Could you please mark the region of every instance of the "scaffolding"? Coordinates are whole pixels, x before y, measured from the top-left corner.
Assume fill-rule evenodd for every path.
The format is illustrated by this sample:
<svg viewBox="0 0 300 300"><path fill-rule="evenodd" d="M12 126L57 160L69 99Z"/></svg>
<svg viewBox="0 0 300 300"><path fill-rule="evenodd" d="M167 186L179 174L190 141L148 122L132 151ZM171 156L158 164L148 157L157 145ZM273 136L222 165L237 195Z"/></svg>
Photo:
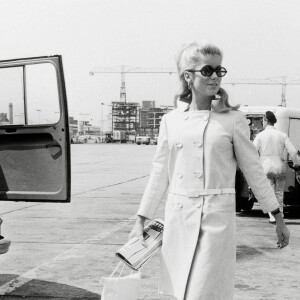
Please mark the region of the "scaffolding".
<svg viewBox="0 0 300 300"><path fill-rule="evenodd" d="M112 102L112 127L113 131L124 131L129 135L135 134L136 130L139 125L139 113L138 106L139 108L139 103L135 102L129 102L125 103L122 101L118 101L120 102Z"/></svg>

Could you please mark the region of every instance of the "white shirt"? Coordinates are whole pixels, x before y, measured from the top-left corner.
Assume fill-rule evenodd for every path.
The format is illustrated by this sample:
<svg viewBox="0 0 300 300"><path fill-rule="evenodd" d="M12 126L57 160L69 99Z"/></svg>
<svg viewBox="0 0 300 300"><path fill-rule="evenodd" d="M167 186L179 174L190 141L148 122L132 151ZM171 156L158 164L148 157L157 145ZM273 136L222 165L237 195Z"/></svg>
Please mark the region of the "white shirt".
<svg viewBox="0 0 300 300"><path fill-rule="evenodd" d="M259 153L261 161L266 174L271 173L279 174L285 172L285 168L284 163L285 160L284 155L284 151L286 150L295 164L297 163L297 151L294 146L291 142L286 133L282 132L278 130L273 126L268 125L265 129L257 135L253 142Z"/></svg>

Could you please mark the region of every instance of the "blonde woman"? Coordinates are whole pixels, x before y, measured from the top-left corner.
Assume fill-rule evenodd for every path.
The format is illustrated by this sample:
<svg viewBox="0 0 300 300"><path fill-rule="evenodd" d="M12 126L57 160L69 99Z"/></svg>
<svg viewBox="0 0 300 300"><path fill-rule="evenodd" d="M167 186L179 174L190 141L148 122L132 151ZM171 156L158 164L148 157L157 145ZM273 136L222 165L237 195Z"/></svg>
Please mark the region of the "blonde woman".
<svg viewBox="0 0 300 300"><path fill-rule="evenodd" d="M145 219L154 219L157 208L168 190L165 212L165 226L162 251L160 282L160 292L171 295L178 300L233 300L236 255L235 224L235 177L237 165L241 169L265 213L273 212L277 222L278 247L285 247L289 242L289 232L278 209L279 206L273 191L262 169L257 152L249 137L249 128L243 114L229 104L227 92L220 87L221 81L228 71L222 66L222 52L217 46L208 43L201 45L194 42L183 46L178 56L177 64L181 85L181 92L176 96L176 100L187 102L186 109L176 109L164 116L161 122L157 150L153 160L153 167L138 212L138 217L129 237L136 236L143 241L143 231Z"/></svg>

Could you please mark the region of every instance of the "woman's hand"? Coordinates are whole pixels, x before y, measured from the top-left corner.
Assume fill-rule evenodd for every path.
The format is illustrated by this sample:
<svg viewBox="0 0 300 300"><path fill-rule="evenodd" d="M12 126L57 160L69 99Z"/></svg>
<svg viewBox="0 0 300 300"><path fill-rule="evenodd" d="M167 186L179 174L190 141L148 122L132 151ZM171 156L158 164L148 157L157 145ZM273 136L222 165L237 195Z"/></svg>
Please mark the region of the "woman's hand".
<svg viewBox="0 0 300 300"><path fill-rule="evenodd" d="M146 243L143 235L144 231L144 225L146 218L142 216L138 216L137 220L136 221L134 226L129 235L129 239L134 238L132 237L137 237L141 242L143 246L146 246Z"/></svg>
<svg viewBox="0 0 300 300"><path fill-rule="evenodd" d="M279 213L275 215L276 223L276 231L278 238L278 243L277 241L278 248L282 248L286 247L289 243L290 232L289 231L282 217L282 215L283 214Z"/></svg>

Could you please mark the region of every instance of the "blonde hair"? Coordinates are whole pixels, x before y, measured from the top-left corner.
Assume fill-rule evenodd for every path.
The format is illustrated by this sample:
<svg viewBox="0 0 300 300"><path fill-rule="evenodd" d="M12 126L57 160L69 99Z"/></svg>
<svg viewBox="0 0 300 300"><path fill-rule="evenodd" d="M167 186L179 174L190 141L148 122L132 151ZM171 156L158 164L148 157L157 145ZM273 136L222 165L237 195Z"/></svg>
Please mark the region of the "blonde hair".
<svg viewBox="0 0 300 300"><path fill-rule="evenodd" d="M201 61L201 55L218 55L223 59L223 53L218 47L211 43L206 42L200 45L194 41L190 43L184 44L178 53L177 58L177 69L181 85L181 89L179 93L175 95L174 102L176 108L177 104L177 100L191 104L192 98L192 93L188 86L188 84L184 77L184 72L189 69L194 69ZM221 87L215 96L213 96L213 100L217 100L216 104L212 104L212 108L216 111L221 112L232 110L237 110L240 105L232 106L229 104L227 92Z"/></svg>

